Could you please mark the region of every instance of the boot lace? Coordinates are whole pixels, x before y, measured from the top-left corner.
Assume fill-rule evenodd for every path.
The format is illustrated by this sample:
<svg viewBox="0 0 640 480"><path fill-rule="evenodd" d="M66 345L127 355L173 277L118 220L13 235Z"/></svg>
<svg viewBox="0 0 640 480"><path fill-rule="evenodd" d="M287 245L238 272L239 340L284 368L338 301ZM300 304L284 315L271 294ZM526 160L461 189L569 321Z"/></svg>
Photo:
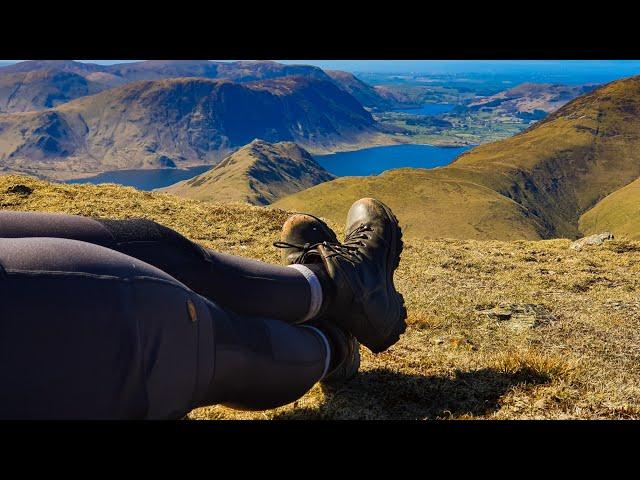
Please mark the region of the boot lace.
<svg viewBox="0 0 640 480"><path fill-rule="evenodd" d="M326 257L329 258L336 256L340 256L353 263L357 260L361 260L361 255L359 250L361 246L366 246L363 240L370 238L366 233L373 230L368 224L360 224L357 228L350 232L342 243L328 242L326 241L313 244L308 243L301 245L282 241L274 242L273 245L277 248L292 248L302 252L300 256L300 263L304 261L310 253L314 253L319 245L324 245L326 249L330 252Z"/></svg>

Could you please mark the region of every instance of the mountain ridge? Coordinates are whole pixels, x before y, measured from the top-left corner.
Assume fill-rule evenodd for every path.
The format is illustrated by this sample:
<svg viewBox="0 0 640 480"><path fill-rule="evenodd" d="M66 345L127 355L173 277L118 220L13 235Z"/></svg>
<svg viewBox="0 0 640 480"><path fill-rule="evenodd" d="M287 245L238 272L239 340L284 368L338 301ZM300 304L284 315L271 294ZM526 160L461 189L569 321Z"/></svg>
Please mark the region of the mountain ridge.
<svg viewBox="0 0 640 480"><path fill-rule="evenodd" d="M53 106L37 102L30 102L31 97L44 96L48 90L58 89L60 98L64 98L68 101L129 83L147 80L159 80L173 78L202 78L232 81L236 83L251 82L291 76L300 76L320 80L332 81L345 91L349 91L339 79L335 80L318 67L310 65L292 65L269 61L243 61L227 62L203 60L150 60L109 65L102 65L73 61L48 60L44 61L27 61L0 67L0 112L8 113L33 110L42 110ZM75 89L64 90L61 85L42 83L36 91L37 85L32 85L33 94L26 93L25 98L18 98L14 105L3 105L3 88L15 95L25 78L46 74L50 76L61 75L74 76L77 81L83 80L88 86L85 92ZM354 78L352 82L359 82L361 90L366 90L372 88Z"/></svg>

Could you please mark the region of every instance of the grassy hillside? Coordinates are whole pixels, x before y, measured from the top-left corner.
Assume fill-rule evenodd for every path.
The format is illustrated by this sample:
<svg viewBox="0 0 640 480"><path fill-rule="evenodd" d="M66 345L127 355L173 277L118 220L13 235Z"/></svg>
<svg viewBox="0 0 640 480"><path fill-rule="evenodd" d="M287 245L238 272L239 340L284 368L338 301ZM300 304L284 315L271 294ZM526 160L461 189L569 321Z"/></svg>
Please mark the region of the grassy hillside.
<svg viewBox="0 0 640 480"><path fill-rule="evenodd" d="M257 139L235 152L208 171L189 179L162 189L162 191L183 197L206 201L237 202L259 205L267 205L280 198L335 178L335 177L318 164L308 152L292 142L279 142L273 144Z"/></svg>
<svg viewBox="0 0 640 480"><path fill-rule="evenodd" d="M568 249L569 240L501 242L497 241L407 240L396 281L407 302L409 328L398 344L377 357L363 350L362 374L334 392L324 392L317 386L296 403L265 412L237 412L219 406L194 410L189 417L216 419L232 418L265 419L311 418L406 419L439 418L640 418L640 305L636 294L640 285L640 242L616 241L578 252ZM118 218L143 217L158 220L210 248L276 263L279 253L271 245L288 213L277 209L204 203L157 193L148 193L110 185L97 186L52 184L21 176L0 176L0 209L55 211Z"/></svg>
<svg viewBox="0 0 640 480"><path fill-rule="evenodd" d="M417 238L520 239L540 239L544 233L532 217L528 217L526 210L510 199L486 187L449 174L451 170L443 169L432 170L408 168L388 171L378 176L362 177L345 177L313 187L275 202L274 207L295 211L309 211L341 224L351 204L359 198L370 196L378 198L390 205L402 223L407 236Z"/></svg>
<svg viewBox="0 0 640 480"><path fill-rule="evenodd" d="M492 202L467 203L479 184L520 204L517 225L526 224L544 238L580 236L579 217L605 196L640 177L640 120L640 76L614 82L573 100L547 118L525 131L508 139L479 146L465 153L449 166L440 169L423 172L415 170L410 179L408 174L390 174L368 182L370 195L383 197L393 191L398 197L395 203L400 220L408 224L408 235L420 236L429 228L426 224L416 228L410 215L430 215L433 206L444 214L432 227L433 236L449 235L458 238L475 238L466 227L451 231L446 223L450 220L465 225L473 224L479 218L489 218L498 229L490 232L489 238L510 239L515 235L504 235L505 228L516 235L520 227L510 231L507 226L512 223L515 209L495 210ZM277 206L314 211L336 220L340 218L343 205L357 199L361 191L362 179L352 178L332 182L284 199ZM443 178L457 183L463 195L451 195L447 189L430 187L433 183ZM318 204L319 191L324 197L342 199L333 210ZM428 204L423 201L423 191L432 192ZM460 217L445 212L462 212ZM518 238L532 238L525 234Z"/></svg>
<svg viewBox="0 0 640 480"><path fill-rule="evenodd" d="M640 179L637 179L628 185L610 194L580 217L580 230L586 233L597 233L605 231L609 231L619 236L623 236L632 239L640 239Z"/></svg>

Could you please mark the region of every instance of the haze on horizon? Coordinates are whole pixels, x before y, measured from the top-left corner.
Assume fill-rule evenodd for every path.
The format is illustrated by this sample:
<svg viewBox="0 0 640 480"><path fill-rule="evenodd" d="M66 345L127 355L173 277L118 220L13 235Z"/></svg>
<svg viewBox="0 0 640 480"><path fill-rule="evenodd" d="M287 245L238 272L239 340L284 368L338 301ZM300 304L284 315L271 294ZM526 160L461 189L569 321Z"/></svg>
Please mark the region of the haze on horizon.
<svg viewBox="0 0 640 480"><path fill-rule="evenodd" d="M610 76L619 77L640 74L640 60L274 60L281 63L290 64L303 64L314 65L324 69L345 70L354 73L364 72L371 73L400 73L442 75L447 74L466 74L470 73L487 74L516 74L531 73L564 76L581 75L591 73L598 76ZM109 65L128 62L135 62L141 60L79 60L77 61ZM0 65L4 65L16 63L23 60L0 60ZM222 61L235 61L233 60L218 60Z"/></svg>

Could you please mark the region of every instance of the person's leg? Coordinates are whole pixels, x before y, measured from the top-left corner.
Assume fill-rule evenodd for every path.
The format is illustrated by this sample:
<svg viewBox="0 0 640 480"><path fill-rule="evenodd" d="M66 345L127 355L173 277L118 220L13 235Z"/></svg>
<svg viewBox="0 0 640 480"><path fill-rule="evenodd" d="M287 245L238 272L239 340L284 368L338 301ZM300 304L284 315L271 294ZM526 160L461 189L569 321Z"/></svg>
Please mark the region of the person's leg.
<svg viewBox="0 0 640 480"><path fill-rule="evenodd" d="M292 326L277 320L244 317L221 309L157 268L115 251L80 241L50 238L0 239L0 385L0 416L4 418L179 418L195 407L217 403L247 409L262 409L289 403L303 394L339 362L332 334L303 326Z"/></svg>
<svg viewBox="0 0 640 480"><path fill-rule="evenodd" d="M161 269L193 290L219 305L244 315L268 317L292 323L299 323L309 319L317 313L321 291L312 289L308 280L301 271L241 257L215 252L200 246L167 227L146 219L124 220L108 220L50 213L2 211L0 215L0 238L47 237L74 239L99 245L118 251ZM311 270L303 270L308 276Z"/></svg>

